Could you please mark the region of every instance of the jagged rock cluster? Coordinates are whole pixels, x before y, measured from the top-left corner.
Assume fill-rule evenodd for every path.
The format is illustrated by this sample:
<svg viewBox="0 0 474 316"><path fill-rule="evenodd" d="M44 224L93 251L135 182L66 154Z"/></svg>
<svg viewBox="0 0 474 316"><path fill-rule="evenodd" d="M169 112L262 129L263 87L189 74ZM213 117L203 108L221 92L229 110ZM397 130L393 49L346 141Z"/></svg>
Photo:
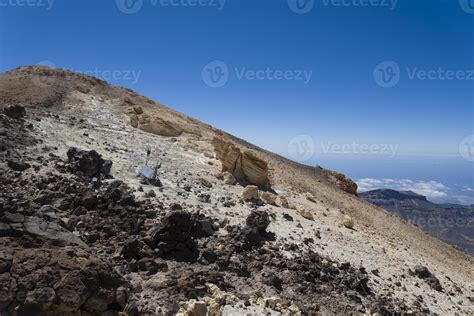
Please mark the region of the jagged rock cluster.
<svg viewBox="0 0 474 316"><path fill-rule="evenodd" d="M23 234L18 237L0 238L1 249L0 254L0 315L39 315L44 314L61 315L80 312L98 315L107 311L111 313L123 310L127 303L127 292L126 283L108 264L89 253L81 247L61 244L56 241L46 241L36 236Z"/></svg>
<svg viewBox="0 0 474 316"><path fill-rule="evenodd" d="M159 225L153 228L148 234L146 242L152 249L156 249L159 256L166 258L172 258L179 261L193 261L197 258L199 253L195 239L196 238L212 234L212 224L204 220L200 221L194 218L189 212L178 210L171 212L164 217ZM209 229L205 230L206 223Z"/></svg>
<svg viewBox="0 0 474 316"><path fill-rule="evenodd" d="M329 178L337 187L346 192L357 196L357 191L358 187L356 183L342 174L334 171L328 171Z"/></svg>
<svg viewBox="0 0 474 316"><path fill-rule="evenodd" d="M69 165L69 169L79 176L84 176L90 178L96 178L101 179L105 178L109 176L112 165L111 161L102 159L102 157L95 151L86 151L80 150L76 148L70 148L67 153L68 161Z"/></svg>

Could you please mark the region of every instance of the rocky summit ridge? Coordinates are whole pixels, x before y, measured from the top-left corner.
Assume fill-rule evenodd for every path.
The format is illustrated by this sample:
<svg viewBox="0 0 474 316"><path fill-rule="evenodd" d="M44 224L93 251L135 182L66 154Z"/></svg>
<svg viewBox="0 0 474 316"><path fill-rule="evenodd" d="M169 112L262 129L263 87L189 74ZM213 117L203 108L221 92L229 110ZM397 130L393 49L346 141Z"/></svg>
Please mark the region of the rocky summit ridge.
<svg viewBox="0 0 474 316"><path fill-rule="evenodd" d="M112 86L98 79L59 69L31 66L18 68L0 75L0 315L203 315L281 314L285 315L346 314L473 314L473 259L399 218L358 198L356 184L340 173L295 163L170 109L128 89ZM156 178L138 175L146 163Z"/></svg>

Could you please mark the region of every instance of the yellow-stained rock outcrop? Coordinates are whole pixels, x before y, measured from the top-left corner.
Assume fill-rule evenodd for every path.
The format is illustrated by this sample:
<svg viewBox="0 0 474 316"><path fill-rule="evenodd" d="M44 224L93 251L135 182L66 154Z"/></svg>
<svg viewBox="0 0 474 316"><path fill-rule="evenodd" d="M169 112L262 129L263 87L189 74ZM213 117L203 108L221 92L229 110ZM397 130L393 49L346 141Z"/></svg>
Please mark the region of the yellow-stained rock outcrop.
<svg viewBox="0 0 474 316"><path fill-rule="evenodd" d="M268 166L266 162L255 156L252 152L248 151L243 152L234 144L219 137L215 137L212 142L217 158L222 162L222 172L227 171L233 174L236 179L251 184L256 185L261 188L266 188L270 186L268 175Z"/></svg>
<svg viewBox="0 0 474 316"><path fill-rule="evenodd" d="M173 137L179 136L183 133L183 129L176 125L170 122L155 116L151 116L147 114L145 114L142 108L135 106L129 110L130 123L133 127L138 128L146 132L162 136Z"/></svg>
<svg viewBox="0 0 474 316"><path fill-rule="evenodd" d="M330 179L337 187L346 192L354 195L357 196L357 191L358 187L356 183L349 178L346 178L343 174L333 171L329 171L329 175Z"/></svg>

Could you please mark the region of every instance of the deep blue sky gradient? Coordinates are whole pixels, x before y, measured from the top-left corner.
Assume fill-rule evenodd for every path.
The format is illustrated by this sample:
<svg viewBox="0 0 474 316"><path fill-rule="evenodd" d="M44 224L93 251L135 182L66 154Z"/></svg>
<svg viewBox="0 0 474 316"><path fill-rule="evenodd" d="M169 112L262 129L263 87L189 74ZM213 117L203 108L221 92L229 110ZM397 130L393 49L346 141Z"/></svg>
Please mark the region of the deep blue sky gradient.
<svg viewBox="0 0 474 316"><path fill-rule="evenodd" d="M110 81L115 84L126 86L159 102L266 148L288 156L288 144L294 137L302 134L311 136L316 144L316 153L307 163L321 163L329 167L337 167L350 175L359 175L362 169L351 164L350 154L346 164L335 163L321 152L321 143L395 144L399 158L409 154L423 155L427 161L444 157L459 158L459 145L463 138L474 133L474 80L410 80L406 69L470 71L474 69L474 15L463 11L458 0L398 0L396 8L324 5L324 0L316 0L313 10L306 14L297 14L290 9L286 0L227 0L222 10L206 6L172 6L152 5L152 0L145 0L142 9L134 14L124 14L117 8L115 0L56 0L51 10L41 7L20 7L9 4L0 6L0 72L20 66L49 61L58 67L82 71L100 70L141 72L136 83L122 79ZM233 70L243 68L250 69L306 70L312 72L311 82L263 80L238 80ZM222 88L211 88L202 81L201 72L204 66L214 60L225 61L230 71L229 80ZM383 88L376 84L373 75L375 66L386 60L396 61L401 69L400 81L394 88ZM461 159L445 168L452 170L459 165L459 176L465 184L474 186L472 164ZM432 168L432 179L441 181L440 170ZM22 0L0 0L3 4ZM360 0L346 1L356 5ZM404 164L397 164L402 172ZM386 177L381 170L378 177Z"/></svg>

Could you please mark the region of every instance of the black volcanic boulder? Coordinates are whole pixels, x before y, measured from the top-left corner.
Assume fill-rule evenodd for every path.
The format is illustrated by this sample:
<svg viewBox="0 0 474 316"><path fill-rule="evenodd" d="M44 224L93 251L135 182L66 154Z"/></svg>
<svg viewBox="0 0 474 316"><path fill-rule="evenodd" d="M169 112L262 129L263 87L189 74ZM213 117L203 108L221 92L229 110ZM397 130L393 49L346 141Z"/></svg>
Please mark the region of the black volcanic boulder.
<svg viewBox="0 0 474 316"><path fill-rule="evenodd" d="M5 115L15 119L19 119L23 118L26 114L26 112L25 108L19 105L11 105L6 107L5 106L4 111Z"/></svg>
<svg viewBox="0 0 474 316"><path fill-rule="evenodd" d="M429 271L427 267L418 265L419 266L415 266L414 271L414 275L415 275L420 278L425 280L428 284L429 286L438 291L442 292L444 290L443 289L438 278L437 278Z"/></svg>
<svg viewBox="0 0 474 316"><path fill-rule="evenodd" d="M90 178L97 177L95 178L102 179L108 177L112 166L112 162L108 160L104 160L100 154L93 150L91 151L84 151L73 147L69 149L67 153L70 171L75 173L80 176L84 176Z"/></svg>
<svg viewBox="0 0 474 316"><path fill-rule="evenodd" d="M262 243L265 239L265 235L267 234L266 229L270 223L270 219L268 213L264 211L252 211L250 215L246 218L246 226L242 229L242 233L246 245L252 247L257 247L262 245Z"/></svg>
<svg viewBox="0 0 474 316"><path fill-rule="evenodd" d="M122 206L136 206L135 197L131 188L124 182L119 180L115 180L108 185L104 189L103 196L102 196L104 200L108 201L108 203L112 202L118 204Z"/></svg>
<svg viewBox="0 0 474 316"><path fill-rule="evenodd" d="M195 222L190 213L186 211L179 210L177 211L172 211L164 217L160 224L150 230L145 241L152 249L158 249L160 255L166 259L174 259L178 261L192 261L196 259L198 255L197 245L192 235L192 228L195 227Z"/></svg>
<svg viewBox="0 0 474 316"><path fill-rule="evenodd" d="M19 171L21 172L26 170L30 168L31 166L27 163L17 159L10 159L7 161L8 167L15 171Z"/></svg>
<svg viewBox="0 0 474 316"><path fill-rule="evenodd" d="M270 223L270 221L268 213L264 211L254 211L246 218L246 223L249 228L255 228L258 232L263 233L267 230L266 229Z"/></svg>

